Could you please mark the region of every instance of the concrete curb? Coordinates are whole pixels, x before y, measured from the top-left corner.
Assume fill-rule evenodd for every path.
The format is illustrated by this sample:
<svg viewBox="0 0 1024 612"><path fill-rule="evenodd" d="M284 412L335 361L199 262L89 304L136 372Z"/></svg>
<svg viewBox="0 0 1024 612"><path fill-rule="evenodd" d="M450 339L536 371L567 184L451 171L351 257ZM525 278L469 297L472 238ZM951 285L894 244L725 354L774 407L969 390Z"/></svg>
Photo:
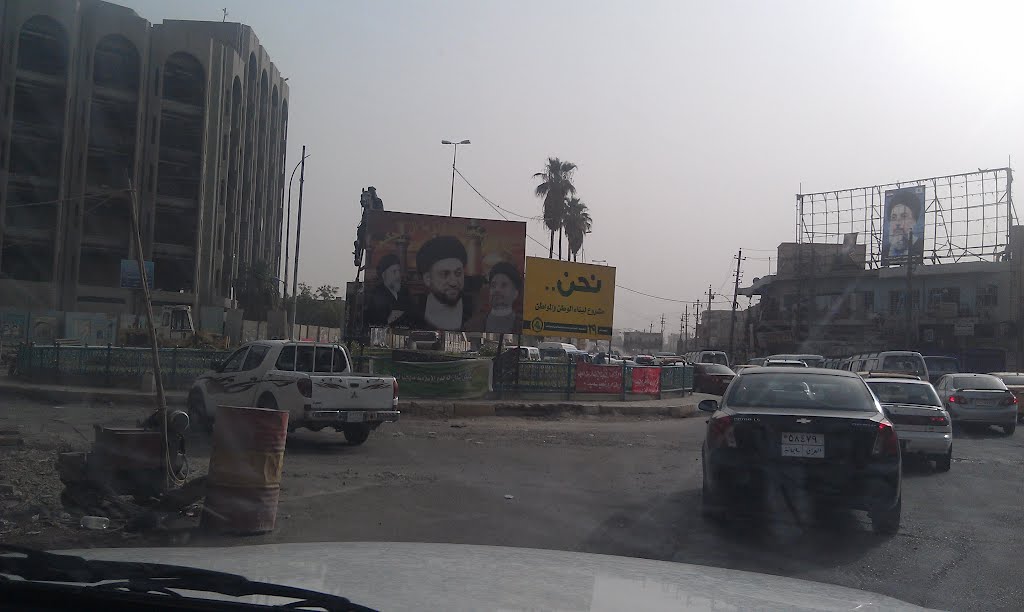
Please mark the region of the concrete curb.
<svg viewBox="0 0 1024 612"><path fill-rule="evenodd" d="M497 417L536 417L589 416L660 416L680 418L689 418L697 413L696 405L689 404L663 405L632 405L628 402L619 404L606 403L588 404L561 402L544 403L532 402L527 403L459 401L453 402L422 400L400 400L400 409L404 415L419 417L448 418Z"/></svg>
<svg viewBox="0 0 1024 612"><path fill-rule="evenodd" d="M545 402L533 400L510 401L454 400L422 400L414 399L400 400L399 409L405 416L435 418L511 417L616 416L656 416L686 418L697 414L696 403L692 398L674 398L651 403L606 401L582 403L561 401ZM155 396L150 392L43 385L0 379L0 397L17 397L40 401L59 403L93 403L155 407ZM185 407L187 392L171 391L166 394L169 406Z"/></svg>
<svg viewBox="0 0 1024 612"><path fill-rule="evenodd" d="M35 385L20 382L0 381L0 397L19 397L33 400L60 403L106 403L156 406L154 393L137 391L109 390L89 388L85 389L44 385ZM178 391L166 392L167 403L172 406L185 406L187 393Z"/></svg>

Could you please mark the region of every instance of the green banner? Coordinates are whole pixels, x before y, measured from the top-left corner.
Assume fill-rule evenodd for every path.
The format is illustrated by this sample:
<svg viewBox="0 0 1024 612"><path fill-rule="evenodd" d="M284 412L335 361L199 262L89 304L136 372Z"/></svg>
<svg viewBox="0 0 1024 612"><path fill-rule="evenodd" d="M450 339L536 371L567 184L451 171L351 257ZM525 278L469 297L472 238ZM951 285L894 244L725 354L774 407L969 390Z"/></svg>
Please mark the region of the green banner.
<svg viewBox="0 0 1024 612"><path fill-rule="evenodd" d="M372 359L373 373L394 376L399 382L399 397L426 398L483 398L490 389L491 361L486 359L473 359L444 362L395 362L388 358Z"/></svg>

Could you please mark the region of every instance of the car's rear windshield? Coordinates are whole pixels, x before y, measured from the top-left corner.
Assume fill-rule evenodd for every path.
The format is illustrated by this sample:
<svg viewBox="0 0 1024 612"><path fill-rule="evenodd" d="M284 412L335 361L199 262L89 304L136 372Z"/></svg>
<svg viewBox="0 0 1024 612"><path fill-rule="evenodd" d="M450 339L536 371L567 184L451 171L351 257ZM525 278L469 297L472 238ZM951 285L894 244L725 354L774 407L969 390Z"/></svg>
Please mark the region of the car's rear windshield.
<svg viewBox="0 0 1024 612"><path fill-rule="evenodd" d="M888 372L903 372L918 375L922 375L926 372L924 362L922 358L915 355L891 355L884 358L881 365L880 370Z"/></svg>
<svg viewBox="0 0 1024 612"><path fill-rule="evenodd" d="M931 375L958 372L959 370L957 360L953 358L945 357L925 357L925 362Z"/></svg>
<svg viewBox="0 0 1024 612"><path fill-rule="evenodd" d="M1010 375L1008 376L1000 376L1001 380L1007 385L1019 386L1024 385L1024 376Z"/></svg>
<svg viewBox="0 0 1024 612"><path fill-rule="evenodd" d="M933 387L929 384L925 384L906 382L874 381L868 381L867 384L881 403L892 404L904 404L934 406L942 406L941 402Z"/></svg>
<svg viewBox="0 0 1024 612"><path fill-rule="evenodd" d="M723 365L728 365L728 360L725 353L717 352L719 353L703 353L700 357L700 363L711 363Z"/></svg>
<svg viewBox="0 0 1024 612"><path fill-rule="evenodd" d="M996 377L987 375L981 375L977 376L954 376L952 382L952 387L959 390L1005 390L1005 385L1001 380Z"/></svg>
<svg viewBox="0 0 1024 612"><path fill-rule="evenodd" d="M758 372L740 376L738 384L734 382L725 401L728 406L734 408L756 407L825 409L859 411L876 411L872 395L861 379L837 375L787 372L781 373Z"/></svg>
<svg viewBox="0 0 1024 612"><path fill-rule="evenodd" d="M723 365L717 364L709 364L700 364L700 366L706 374L727 375L732 375L735 373L731 369Z"/></svg>

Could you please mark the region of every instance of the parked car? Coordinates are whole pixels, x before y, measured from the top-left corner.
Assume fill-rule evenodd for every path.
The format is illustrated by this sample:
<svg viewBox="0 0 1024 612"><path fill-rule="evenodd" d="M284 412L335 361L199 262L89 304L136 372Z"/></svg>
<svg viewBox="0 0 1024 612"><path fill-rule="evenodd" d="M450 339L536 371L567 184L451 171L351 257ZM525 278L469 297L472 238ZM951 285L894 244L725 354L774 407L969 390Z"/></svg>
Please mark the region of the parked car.
<svg viewBox="0 0 1024 612"><path fill-rule="evenodd" d="M697 351L692 351L687 353L683 356L687 362L694 364L699 363L714 363L726 366L730 366L730 361L728 356L724 351L714 350L701 350Z"/></svg>
<svg viewBox="0 0 1024 612"><path fill-rule="evenodd" d="M1018 372L994 372L990 374L995 376L1001 380L1014 395L1018 401L1018 422L1024 420L1024 397L1024 373Z"/></svg>
<svg viewBox="0 0 1024 612"><path fill-rule="evenodd" d="M788 360L768 358L764 361L763 367L786 367L807 368L808 366L805 362L797 360Z"/></svg>
<svg viewBox="0 0 1024 612"><path fill-rule="evenodd" d="M867 371L900 372L919 376L924 380L929 380L929 371L923 356L919 352L909 351L880 351L882 352L863 353L852 356L843 362L840 368L853 372Z"/></svg>
<svg viewBox="0 0 1024 612"><path fill-rule="evenodd" d="M650 355L638 355L633 359L637 365L644 366L651 366L658 365L657 361L655 357Z"/></svg>
<svg viewBox="0 0 1024 612"><path fill-rule="evenodd" d="M281 340L263 340L243 345L220 363L212 364L212 369L195 380L188 395L188 408L191 421L207 431L212 430L218 406L250 406L287 411L289 415L289 432L302 427L315 431L330 427L343 433L349 443L355 445L364 443L371 432L385 422L397 422L400 415L398 408L398 383L394 377L353 373L346 348L339 345Z"/></svg>
<svg viewBox="0 0 1024 612"><path fill-rule="evenodd" d="M747 365L756 366L763 366L766 359L767 358L761 357L757 358L753 358L748 361Z"/></svg>
<svg viewBox="0 0 1024 612"><path fill-rule="evenodd" d="M904 378L888 378L872 376L866 382L881 405L884 413L896 429L903 457L909 454L919 455L935 461L937 471L949 471L951 466L952 448L952 422L933 386L929 382Z"/></svg>
<svg viewBox="0 0 1024 612"><path fill-rule="evenodd" d="M959 359L949 356L923 356L924 360L928 370L928 378L930 382L934 384L945 374L960 373Z"/></svg>
<svg viewBox="0 0 1024 612"><path fill-rule="evenodd" d="M936 388L949 414L954 422L967 424L994 425L1001 427L1006 435L1012 435L1015 430L1019 411L1019 403L1015 394L1011 392L1000 378L987 374L958 373L945 375L938 381Z"/></svg>
<svg viewBox="0 0 1024 612"><path fill-rule="evenodd" d="M804 363L809 367L824 367L825 359L822 355L808 354L779 354L767 356L767 360L776 361L782 360L785 361L800 361Z"/></svg>
<svg viewBox="0 0 1024 612"><path fill-rule="evenodd" d="M735 376L735 372L726 366L718 364L700 363L694 365L694 392L722 395Z"/></svg>
<svg viewBox="0 0 1024 612"><path fill-rule="evenodd" d="M901 457L897 433L863 380L857 374L837 370L798 368L757 368L738 374L720 403L712 399L699 402L699 410L710 413L702 453L703 478L702 509L705 516L723 521L742 511L756 510L770 484L785 482L823 504L868 511L875 532L895 533L901 521Z"/></svg>

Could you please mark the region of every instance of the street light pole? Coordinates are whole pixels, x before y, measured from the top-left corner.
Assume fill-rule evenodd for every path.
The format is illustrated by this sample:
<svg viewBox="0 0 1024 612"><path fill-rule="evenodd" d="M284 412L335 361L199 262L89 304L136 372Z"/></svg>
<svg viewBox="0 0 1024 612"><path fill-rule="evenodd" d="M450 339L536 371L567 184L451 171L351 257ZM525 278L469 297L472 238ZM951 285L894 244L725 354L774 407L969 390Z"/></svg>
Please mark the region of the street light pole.
<svg viewBox="0 0 1024 612"><path fill-rule="evenodd" d="M442 145L450 145L454 146L452 169L451 187L450 208L450 217L453 216L454 185L454 180L456 171L457 149L458 145L467 145L471 144L469 139L456 142L445 140L440 141Z"/></svg>
<svg viewBox="0 0 1024 612"><path fill-rule="evenodd" d="M301 164L309 155L303 155L302 160L296 164L290 176L288 188L287 201L287 214L285 240L285 254L284 269L283 292L285 303L288 296L288 274L290 246L290 229L291 207L291 200L292 184L295 173L299 168Z"/></svg>
<svg viewBox="0 0 1024 612"><path fill-rule="evenodd" d="M296 244L292 292L293 301L291 322L293 326L297 323L297 283L301 229L302 204L303 198L304 174L304 168L306 156L304 145L302 151L302 157L299 163L301 168L300 173L300 180L297 217Z"/></svg>

